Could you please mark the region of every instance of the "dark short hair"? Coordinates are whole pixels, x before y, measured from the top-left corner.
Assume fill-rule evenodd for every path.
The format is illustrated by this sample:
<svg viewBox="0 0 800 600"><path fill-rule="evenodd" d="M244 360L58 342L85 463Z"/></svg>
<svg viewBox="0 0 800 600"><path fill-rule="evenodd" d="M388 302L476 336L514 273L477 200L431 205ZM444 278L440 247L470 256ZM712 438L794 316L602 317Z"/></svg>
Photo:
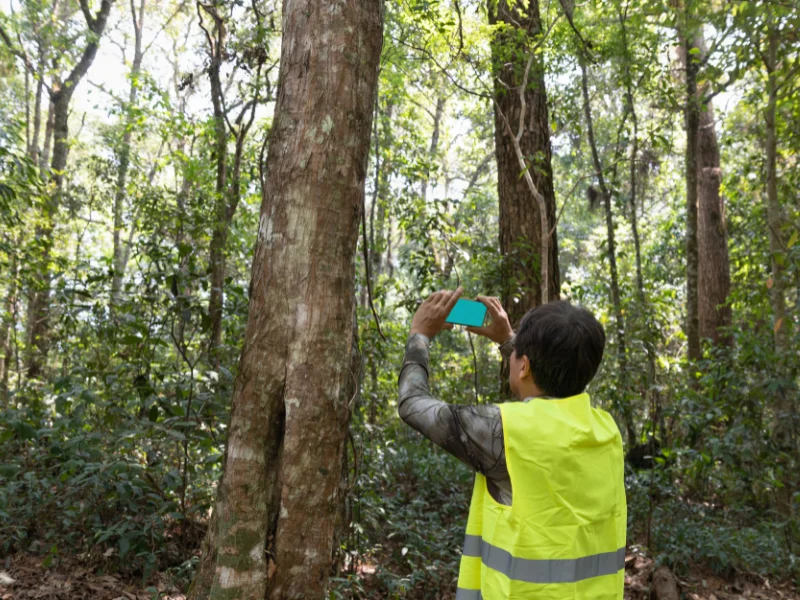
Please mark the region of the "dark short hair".
<svg viewBox="0 0 800 600"><path fill-rule="evenodd" d="M525 355L529 359L534 380L538 387L548 395L556 397L569 397L582 393L596 373L602 359L605 342L605 333L603 327L589 311L565 301L555 301L532 309L522 318L513 344L518 357Z"/></svg>

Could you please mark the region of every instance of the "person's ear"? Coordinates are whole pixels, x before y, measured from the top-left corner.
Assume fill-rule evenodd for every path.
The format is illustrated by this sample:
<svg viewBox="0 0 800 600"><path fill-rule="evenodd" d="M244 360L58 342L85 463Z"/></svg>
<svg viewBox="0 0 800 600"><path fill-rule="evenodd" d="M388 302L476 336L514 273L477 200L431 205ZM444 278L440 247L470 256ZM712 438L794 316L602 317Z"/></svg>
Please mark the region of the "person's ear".
<svg viewBox="0 0 800 600"><path fill-rule="evenodd" d="M528 357L523 354L521 358L520 375L520 380L530 376L532 377L531 368L530 362Z"/></svg>

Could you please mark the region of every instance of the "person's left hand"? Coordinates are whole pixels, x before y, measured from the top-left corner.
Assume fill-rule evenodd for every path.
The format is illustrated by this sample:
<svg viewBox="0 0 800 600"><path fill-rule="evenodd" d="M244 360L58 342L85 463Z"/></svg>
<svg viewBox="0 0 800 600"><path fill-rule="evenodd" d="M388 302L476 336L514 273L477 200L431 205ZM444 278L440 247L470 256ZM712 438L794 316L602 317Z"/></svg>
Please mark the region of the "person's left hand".
<svg viewBox="0 0 800 600"><path fill-rule="evenodd" d="M463 288L459 287L454 291L441 290L430 295L418 308L413 318L409 335L420 333L431 339L443 329L452 329L454 324L444 322L463 292Z"/></svg>

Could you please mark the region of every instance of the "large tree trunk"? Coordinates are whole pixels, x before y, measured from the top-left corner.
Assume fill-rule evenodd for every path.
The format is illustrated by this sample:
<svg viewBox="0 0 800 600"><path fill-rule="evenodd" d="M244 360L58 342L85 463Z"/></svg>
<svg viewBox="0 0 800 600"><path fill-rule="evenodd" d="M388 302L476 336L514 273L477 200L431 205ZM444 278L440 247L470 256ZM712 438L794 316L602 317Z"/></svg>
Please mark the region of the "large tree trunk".
<svg viewBox="0 0 800 600"><path fill-rule="evenodd" d="M550 131L543 66L539 53L530 58L533 47L542 31L538 0L512 4L505 0L489 0L488 5L489 23L504 27L494 37L491 44L494 80L495 150L498 174L499 222L500 251L503 258L500 295L503 306L514 329L528 310L542 303L542 265L547 263L549 300L558 299L560 283L555 215L555 197L552 177ZM527 171L546 206L546 220L552 233L548 244L543 240L540 208L521 170L514 138L509 129L516 130L522 118L526 124L518 144L522 154L532 161ZM501 366L501 394L508 395L510 391L507 383L508 365L505 359ZM525 92L525 115L519 92L524 82L528 63L530 67ZM543 260L541 249L548 245L548 256Z"/></svg>
<svg viewBox="0 0 800 600"><path fill-rule="evenodd" d="M134 48L134 56L130 74L130 84L128 104L125 108L124 130L119 157L119 163L114 206L113 258L114 271L112 282L112 295L111 300L113 305L118 304L128 258L122 234L125 228L124 217L127 176L130 164L131 145L136 115L135 111L140 85L139 79L142 61L144 56L142 45L146 5L146 0L140 0L138 16L133 2L131 2L131 14L135 37Z"/></svg>
<svg viewBox="0 0 800 600"><path fill-rule="evenodd" d="M53 244L53 231L60 202L65 170L69 151L68 128L69 106L75 90L93 62L114 0L103 0L98 15L92 16L85 1L81 4L91 34L79 61L62 85L54 85L51 96L53 148L50 175L55 189L42 211L42 225L38 227L36 234L42 249L41 264L29 309L27 374L29 378L38 378L46 362L50 344L50 326L49 322L50 302L50 254Z"/></svg>
<svg viewBox="0 0 800 600"><path fill-rule="evenodd" d="M514 130L522 117L518 89L523 83L525 70L531 50L542 30L538 0L510 5L507 0L489 1L489 20L492 25L501 24L506 28L524 27L524 31L499 31L492 41L492 56L495 84L495 149L498 171L500 249L504 259L502 302L514 328L527 311L541 303L540 278L542 237L539 208L520 172L520 167L511 135L507 130L503 116ZM532 60L525 97L525 129L519 143L524 156L534 160L528 171L547 205L547 221L552 228L555 223L555 198L552 178L550 132L543 66L538 54ZM550 299L558 298L559 278L556 232L552 232L548 258Z"/></svg>
<svg viewBox="0 0 800 600"><path fill-rule="evenodd" d="M346 0L334 12L305 0L284 3L282 53L278 95L268 153L267 172L252 277L249 316L233 399L225 468L217 499L216 563L211 590L194 587L192 598L323 598L329 572L343 451L351 409L340 392L348 379L352 339L354 258L362 205L382 35L382 6L380 0Z"/></svg>
<svg viewBox="0 0 800 600"><path fill-rule="evenodd" d="M723 198L720 194L721 173L720 162L720 152L715 131L713 106L710 99L703 107L702 100L708 92L706 85L697 90L698 125L696 146L698 187L697 194L698 304L699 334L702 339L711 339L715 345L731 345L732 337L724 329L730 327L732 319L731 307L727 303L730 287L730 271ZM700 49L698 56L702 61L706 53L704 37L701 32L694 37L694 46ZM684 67L687 66L686 55L681 53Z"/></svg>

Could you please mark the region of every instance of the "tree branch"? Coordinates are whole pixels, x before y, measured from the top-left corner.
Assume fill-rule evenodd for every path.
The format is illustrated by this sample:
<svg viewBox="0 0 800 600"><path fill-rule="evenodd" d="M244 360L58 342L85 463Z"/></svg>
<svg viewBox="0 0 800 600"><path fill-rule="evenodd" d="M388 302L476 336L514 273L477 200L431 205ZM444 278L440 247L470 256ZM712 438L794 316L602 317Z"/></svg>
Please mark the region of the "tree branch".
<svg viewBox="0 0 800 600"><path fill-rule="evenodd" d="M16 48L13 42L1 25L0 26L0 37L1 37L11 53L22 60L26 69L36 78L37 73L35 68L24 49L20 49ZM52 91L46 83L42 82L48 90L48 93Z"/></svg>
<svg viewBox="0 0 800 600"><path fill-rule="evenodd" d="M92 31L94 31L95 24L96 22L95 17L92 16L89 5L88 4L88 0L80 0L80 7L87 24Z"/></svg>

